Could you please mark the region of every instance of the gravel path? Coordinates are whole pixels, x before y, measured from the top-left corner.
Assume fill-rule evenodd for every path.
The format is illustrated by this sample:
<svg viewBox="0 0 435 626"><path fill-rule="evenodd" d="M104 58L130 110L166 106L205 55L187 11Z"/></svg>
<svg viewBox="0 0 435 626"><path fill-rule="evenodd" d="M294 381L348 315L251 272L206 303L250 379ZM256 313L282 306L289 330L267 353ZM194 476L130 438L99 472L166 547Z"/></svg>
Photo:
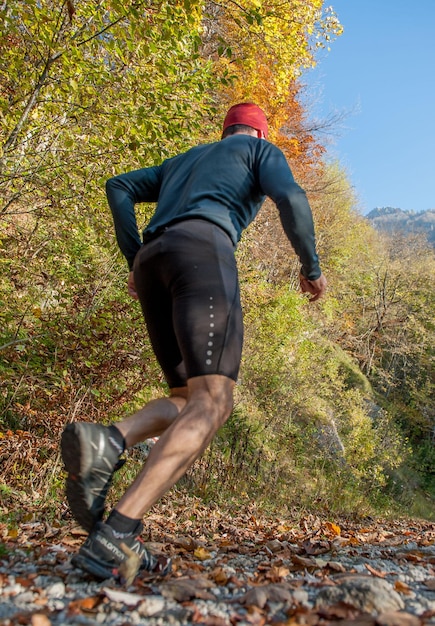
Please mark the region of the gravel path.
<svg viewBox="0 0 435 626"><path fill-rule="evenodd" d="M178 524L159 515L152 523L151 548L170 553L174 560L174 572L160 581L143 574L128 589L110 580L97 582L70 566L70 557L83 541L83 532L69 524L56 528L40 522L23 524L16 535L3 527L3 552L0 558L0 624L6 626L29 624L33 626L95 625L116 626L138 625L159 626L197 624L220 626L322 624L375 624L379 626L410 626L421 624L435 624L435 525L420 523L388 525L378 522L365 526L352 524L339 526L313 517L294 524L281 520L259 520L248 515L236 520L225 518L201 519L193 526Z"/></svg>

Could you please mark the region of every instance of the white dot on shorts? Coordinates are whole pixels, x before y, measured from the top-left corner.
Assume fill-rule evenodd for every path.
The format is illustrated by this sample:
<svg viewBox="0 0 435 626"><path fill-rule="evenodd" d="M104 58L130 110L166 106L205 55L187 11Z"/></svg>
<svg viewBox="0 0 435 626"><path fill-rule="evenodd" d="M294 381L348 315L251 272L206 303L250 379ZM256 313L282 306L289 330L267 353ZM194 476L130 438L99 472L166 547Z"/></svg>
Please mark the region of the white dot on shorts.
<svg viewBox="0 0 435 626"><path fill-rule="evenodd" d="M212 363L211 359L207 359L206 362L207 365L211 365Z"/></svg>
<svg viewBox="0 0 435 626"><path fill-rule="evenodd" d="M209 347L213 346L213 342L211 341L209 341L208 344L208 346L211 346Z"/></svg>
<svg viewBox="0 0 435 626"><path fill-rule="evenodd" d="M208 350L207 353L208 356L210 356L214 353L210 350Z"/></svg>
<svg viewBox="0 0 435 626"><path fill-rule="evenodd" d="M209 332L209 337L214 337L214 333L213 332Z"/></svg>
<svg viewBox="0 0 435 626"><path fill-rule="evenodd" d="M213 328L214 327L214 323L210 323L210 327Z"/></svg>

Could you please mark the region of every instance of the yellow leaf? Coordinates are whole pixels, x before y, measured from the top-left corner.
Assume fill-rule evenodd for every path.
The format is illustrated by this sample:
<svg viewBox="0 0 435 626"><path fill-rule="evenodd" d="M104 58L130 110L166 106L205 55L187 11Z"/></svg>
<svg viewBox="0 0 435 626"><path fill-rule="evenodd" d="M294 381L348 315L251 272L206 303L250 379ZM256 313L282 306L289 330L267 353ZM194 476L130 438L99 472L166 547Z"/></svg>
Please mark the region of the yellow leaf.
<svg viewBox="0 0 435 626"><path fill-rule="evenodd" d="M270 570L267 576L269 578L273 579L273 580L277 579L284 578L290 573L289 569L283 566L273 566Z"/></svg>
<svg viewBox="0 0 435 626"><path fill-rule="evenodd" d="M8 531L8 538L12 539L16 539L18 536L18 528L10 528Z"/></svg>
<svg viewBox="0 0 435 626"><path fill-rule="evenodd" d="M194 554L195 558L199 559L199 560L203 561L207 560L211 558L211 554L206 549L202 547L199 547L195 549Z"/></svg>

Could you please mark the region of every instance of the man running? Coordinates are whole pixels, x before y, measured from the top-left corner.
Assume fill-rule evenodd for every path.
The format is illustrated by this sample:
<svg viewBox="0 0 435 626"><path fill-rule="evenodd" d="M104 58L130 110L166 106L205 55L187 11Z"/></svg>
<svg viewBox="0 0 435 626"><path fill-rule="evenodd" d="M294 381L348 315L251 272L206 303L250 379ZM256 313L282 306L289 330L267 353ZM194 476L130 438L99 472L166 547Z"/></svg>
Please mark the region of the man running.
<svg viewBox="0 0 435 626"><path fill-rule="evenodd" d="M66 487L67 497L73 516L90 534L73 560L76 565L100 578L125 576L125 567L132 554L138 558L132 576L141 568L161 574L167 573L170 566L149 553L140 541L143 516L180 478L203 452L230 414L233 406L233 390L238 374L242 349L243 327L237 270L234 252L243 231L255 217L266 197L270 197L278 208L283 228L301 263L301 291L311 293L311 302L325 295L326 282L319 265L311 210L305 193L295 181L283 153L267 140L268 128L265 113L252 102L232 106L224 119L222 140L197 146L156 166L133 171L110 179L105 186L113 217L118 244L129 265L128 290L131 296L139 299L154 352L162 369L169 388L169 396L154 400L125 420L109 426L84 422L68 424L62 436L61 451L67 474ZM142 470L104 521L105 498L124 450L157 435L157 439ZM140 238L135 215L135 203L157 202L155 212Z"/></svg>

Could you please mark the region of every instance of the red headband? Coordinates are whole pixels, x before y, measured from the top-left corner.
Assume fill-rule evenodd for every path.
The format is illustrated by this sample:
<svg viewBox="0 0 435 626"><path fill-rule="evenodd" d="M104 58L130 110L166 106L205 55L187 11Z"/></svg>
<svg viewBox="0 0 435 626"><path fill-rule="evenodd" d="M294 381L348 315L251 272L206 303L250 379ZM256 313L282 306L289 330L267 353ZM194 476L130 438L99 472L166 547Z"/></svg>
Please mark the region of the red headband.
<svg viewBox="0 0 435 626"><path fill-rule="evenodd" d="M241 103L231 107L227 113L223 125L223 130L233 125L240 124L252 127L253 128L258 131L262 131L267 139L268 133L268 127L266 115L260 107L252 103Z"/></svg>

